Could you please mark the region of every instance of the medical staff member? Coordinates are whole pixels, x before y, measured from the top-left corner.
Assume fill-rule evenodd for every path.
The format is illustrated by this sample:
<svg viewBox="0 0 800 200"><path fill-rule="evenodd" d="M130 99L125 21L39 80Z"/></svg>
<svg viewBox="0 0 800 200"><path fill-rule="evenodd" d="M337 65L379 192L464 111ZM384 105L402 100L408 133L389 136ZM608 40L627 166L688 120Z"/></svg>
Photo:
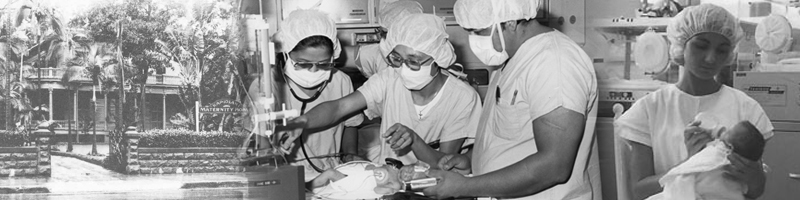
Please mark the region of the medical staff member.
<svg viewBox="0 0 800 200"><path fill-rule="evenodd" d="M385 38L390 26L398 21L406 15L423 13L423 8L418 2L409 0L400 0L385 5L379 12L379 22L380 28L378 29L382 38L379 44L360 45L356 51L355 58L355 64L364 76L368 78L382 70L391 68L385 59L392 49L384 38Z"/></svg>
<svg viewBox="0 0 800 200"><path fill-rule="evenodd" d="M739 28L738 21L734 16L721 7L709 4L702 4L697 6L687 8L673 18L667 28L667 34L671 43L670 53L674 62L682 66L682 71L678 82L658 90L639 100L615 122L621 137L627 140L632 147L630 172L635 199L643 199L661 191L658 180L672 168L704 148L707 143L713 140L710 131L699 127L703 122L694 122L695 116L701 113L706 113L714 117L720 126L731 127L741 121L750 121L768 140L773 134L773 126L760 105L744 93L715 81L714 77L726 66L734 62L734 49L743 36L743 31ZM761 162L749 160L733 152L728 158L732 164L724 168L731 177L746 184L748 189L745 196L752 199L759 197L764 191L765 177Z"/></svg>
<svg viewBox="0 0 800 200"><path fill-rule="evenodd" d="M363 111L368 118L382 117L380 132L382 136L392 136L391 142L382 142L376 157L368 159L374 162L384 163L386 158L395 158L406 164L412 164L420 160L431 164L436 162L445 154L427 151L427 143L439 141L439 152L450 154L459 152L466 138L474 136L481 109L481 102L477 92L470 85L450 75L442 68L452 65L455 61L454 49L449 42L443 19L431 14L411 14L390 27L386 42L394 48L386 58L394 69L381 71L373 76L354 93L338 100L323 103L303 115L292 120L288 124L294 124L306 129L313 129L330 125L335 123L344 117ZM418 141L408 139L410 135L419 135Z"/></svg>
<svg viewBox="0 0 800 200"><path fill-rule="evenodd" d="M587 168L593 141L597 101L595 73L590 59L578 45L563 33L533 21L541 2L537 0L458 0L455 5L455 15L459 24L470 33L469 42L472 52L484 63L491 66L500 66L493 75L484 105L474 149L466 155L448 155L441 160L439 167L447 171L434 170L428 175L440 178L438 185L424 190L425 194L441 198L464 196L530 199L593 199L592 186L589 178L594 175ZM474 176L469 178L455 172L468 173L470 168Z"/></svg>
<svg viewBox="0 0 800 200"><path fill-rule="evenodd" d="M324 13L316 10L307 10L301 9L290 13L275 36L275 40L281 45L281 49L276 68L275 84L278 88L271 90L281 95L274 95L284 98L287 108L306 112L318 106L323 102L338 99L352 93L353 87L350 78L342 72L334 68L334 60L339 56L341 49L336 34L335 22ZM290 149L290 156L294 165L304 165L307 172L314 173L337 166L340 162L337 154L340 150L341 138L344 131L356 131L355 127L362 123L363 117L358 114L345 120L312 130L314 132L305 134ZM260 85L256 82L251 85L250 94L254 95L261 91Z"/></svg>
<svg viewBox="0 0 800 200"><path fill-rule="evenodd" d="M423 8L417 1L402 0L386 4L379 12L379 23L380 27L377 29L381 38L380 43L357 46L355 57L355 63L357 67L366 78L368 78L382 70L391 68L386 58L387 54L392 51L385 39L389 27L400 19L408 15L423 13ZM363 160L366 158L374 158L379 155L375 155L380 147L381 140L378 131L380 131L380 117L365 122L362 126L357 135L345 134L343 139L345 150L349 153L343 161ZM356 152L354 156L352 152Z"/></svg>

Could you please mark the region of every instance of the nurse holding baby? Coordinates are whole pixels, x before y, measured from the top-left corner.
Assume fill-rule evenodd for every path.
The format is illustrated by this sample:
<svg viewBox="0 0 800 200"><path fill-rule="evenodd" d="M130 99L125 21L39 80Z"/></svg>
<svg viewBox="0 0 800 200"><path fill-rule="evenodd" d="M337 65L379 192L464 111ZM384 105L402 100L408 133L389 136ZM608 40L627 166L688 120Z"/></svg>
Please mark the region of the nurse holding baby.
<svg viewBox="0 0 800 200"><path fill-rule="evenodd" d="M724 67L733 63L736 46L743 36L737 20L734 16L722 8L711 4L700 4L686 9L673 18L667 28L668 37L671 43L670 52L673 62L682 66L681 78L676 84L667 86L640 99L624 114L615 123L618 133L631 144L630 174L634 199L644 199L662 191L659 180L672 169L703 150L707 145L718 138L713 134L714 126L730 128L743 121L750 122L767 141L773 134L773 126L764 111L758 103L743 92L719 83L715 78ZM763 194L766 179L762 161L748 159L732 151L727 156L727 163L722 167L725 177L743 184L745 189L742 193L744 198L755 199ZM711 115L716 120L705 120L697 116L701 113Z"/></svg>

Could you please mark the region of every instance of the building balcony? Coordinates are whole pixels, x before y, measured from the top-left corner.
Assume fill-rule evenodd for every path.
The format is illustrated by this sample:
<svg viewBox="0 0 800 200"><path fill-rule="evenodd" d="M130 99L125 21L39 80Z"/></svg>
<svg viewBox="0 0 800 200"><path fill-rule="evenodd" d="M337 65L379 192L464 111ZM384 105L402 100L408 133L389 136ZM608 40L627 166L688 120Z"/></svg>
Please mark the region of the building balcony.
<svg viewBox="0 0 800 200"><path fill-rule="evenodd" d="M67 68L38 68L30 72L25 73L24 76L28 78L28 80L37 80L39 77L40 72L42 81L53 82L60 82ZM180 76L168 75L150 75L147 80L147 85L154 86L179 87L178 86L182 85ZM92 81L90 77L84 75L78 80L83 83L91 84Z"/></svg>
<svg viewBox="0 0 800 200"><path fill-rule="evenodd" d="M148 121L145 125L146 129L150 130L151 129L171 129L176 128L176 126L167 121L168 122L156 121ZM102 131L104 135L108 131L114 130L116 124L112 121L101 121L97 120L96 123L96 131ZM59 125L54 130L60 131L64 131L68 130L68 120L52 120ZM77 121L72 121L72 130L80 132L83 128L81 124L77 124ZM33 124L28 130L35 130L37 127ZM91 128L88 132L92 132Z"/></svg>

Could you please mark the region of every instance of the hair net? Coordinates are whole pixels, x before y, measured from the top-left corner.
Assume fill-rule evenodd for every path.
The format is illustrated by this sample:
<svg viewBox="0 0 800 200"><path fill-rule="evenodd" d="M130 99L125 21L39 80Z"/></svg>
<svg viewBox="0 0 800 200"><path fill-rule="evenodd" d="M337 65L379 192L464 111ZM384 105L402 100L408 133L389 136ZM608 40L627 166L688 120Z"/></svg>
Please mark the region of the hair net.
<svg viewBox="0 0 800 200"><path fill-rule="evenodd" d="M443 19L437 16L430 14L411 14L397 21L389 30L386 41L389 47L393 48L398 45L403 45L426 54L432 56L434 60L440 67L447 68L455 62L455 55L453 47L448 40L448 35L445 31L445 23ZM391 50L385 52L388 54Z"/></svg>
<svg viewBox="0 0 800 200"><path fill-rule="evenodd" d="M379 24L381 27L388 28L394 23L398 20L407 15L412 14L416 14L423 13L423 8L421 4L415 1L402 0L387 4L380 10L379 15Z"/></svg>
<svg viewBox="0 0 800 200"><path fill-rule="evenodd" d="M454 14L459 25L464 28L473 29L483 29L495 24L507 21L525 19L531 19L536 17L541 0L459 0L455 2L454 10Z"/></svg>
<svg viewBox="0 0 800 200"><path fill-rule="evenodd" d="M319 35L329 38L333 43L333 58L335 59L339 57L341 51L340 44L336 36L337 33L335 23L328 15L318 10L304 9L297 9L299 10L292 11L286 19L282 23L281 29L276 35L276 40L281 43L281 52L285 52L287 53L294 49L299 42L307 37Z"/></svg>
<svg viewBox="0 0 800 200"><path fill-rule="evenodd" d="M379 51L380 55L384 56L384 57L386 56L393 50L394 46L390 46L390 44L384 40L379 43Z"/></svg>
<svg viewBox="0 0 800 200"><path fill-rule="evenodd" d="M723 8L712 4L701 4L697 6L688 7L673 18L667 28L668 37L671 43L670 48L670 53L674 60L680 64L683 62L683 54L687 41L694 36L701 33L716 33L721 35L728 39L734 47L736 46L743 36L743 32L739 26L738 21L734 16Z"/></svg>

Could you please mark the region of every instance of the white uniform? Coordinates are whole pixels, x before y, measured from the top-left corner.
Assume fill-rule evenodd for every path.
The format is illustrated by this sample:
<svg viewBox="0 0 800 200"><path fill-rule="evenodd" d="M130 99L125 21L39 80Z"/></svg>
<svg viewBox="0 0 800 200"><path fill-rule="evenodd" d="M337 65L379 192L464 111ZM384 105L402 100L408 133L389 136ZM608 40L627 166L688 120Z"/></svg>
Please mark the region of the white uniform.
<svg viewBox="0 0 800 200"><path fill-rule="evenodd" d="M359 47L355 57L355 63L357 67L366 78L368 78L383 70L389 69L391 68L385 60L385 53L382 57L382 50L380 45L385 45L385 40L378 44L363 45ZM359 154L361 154L368 159L378 159L380 152L380 146L383 141L380 137L380 123L367 124L359 130L358 139L358 144Z"/></svg>
<svg viewBox="0 0 800 200"><path fill-rule="evenodd" d="M413 130L425 141L429 143L438 140L442 143L463 138L470 138L475 136L477 124L481 111L481 102L477 92L469 84L450 76L435 98L440 98L435 105L427 105L427 112L421 117L417 112L411 96L411 92L403 85L403 80L395 70L383 70L369 79L358 91L364 95L367 103L367 108L364 112L368 118L382 117L380 134L384 134L388 128L397 123L402 124ZM374 149L372 155L378 155L369 158L372 162L385 163L384 158L395 158L406 164L416 163L417 159L413 152L404 152L395 153L387 142L381 142L380 146ZM443 72L440 76L447 74Z"/></svg>
<svg viewBox="0 0 800 200"><path fill-rule="evenodd" d="M586 123L571 177L565 184L558 185L536 194L518 199L591 199L593 194L590 179L590 173L587 167L592 147L596 117L597 96L596 91L597 83L591 60L578 45L561 32L553 31L532 37L525 42L502 70L494 73L485 101L485 109L481 118L473 154L472 164L473 174L479 175L502 169L536 153L537 149L532 121L560 107L586 115Z"/></svg>
<svg viewBox="0 0 800 200"><path fill-rule="evenodd" d="M749 120L767 139L773 135L773 126L760 105L754 100L741 91L723 85L716 93L703 96L693 96L682 91L674 85L669 85L639 100L615 122L619 130L620 137L651 147L653 151L654 169L656 174L664 173L688 158L684 140L684 131L688 124L692 122L697 114L701 112L712 114L718 118L719 125L730 127L743 120Z"/></svg>

